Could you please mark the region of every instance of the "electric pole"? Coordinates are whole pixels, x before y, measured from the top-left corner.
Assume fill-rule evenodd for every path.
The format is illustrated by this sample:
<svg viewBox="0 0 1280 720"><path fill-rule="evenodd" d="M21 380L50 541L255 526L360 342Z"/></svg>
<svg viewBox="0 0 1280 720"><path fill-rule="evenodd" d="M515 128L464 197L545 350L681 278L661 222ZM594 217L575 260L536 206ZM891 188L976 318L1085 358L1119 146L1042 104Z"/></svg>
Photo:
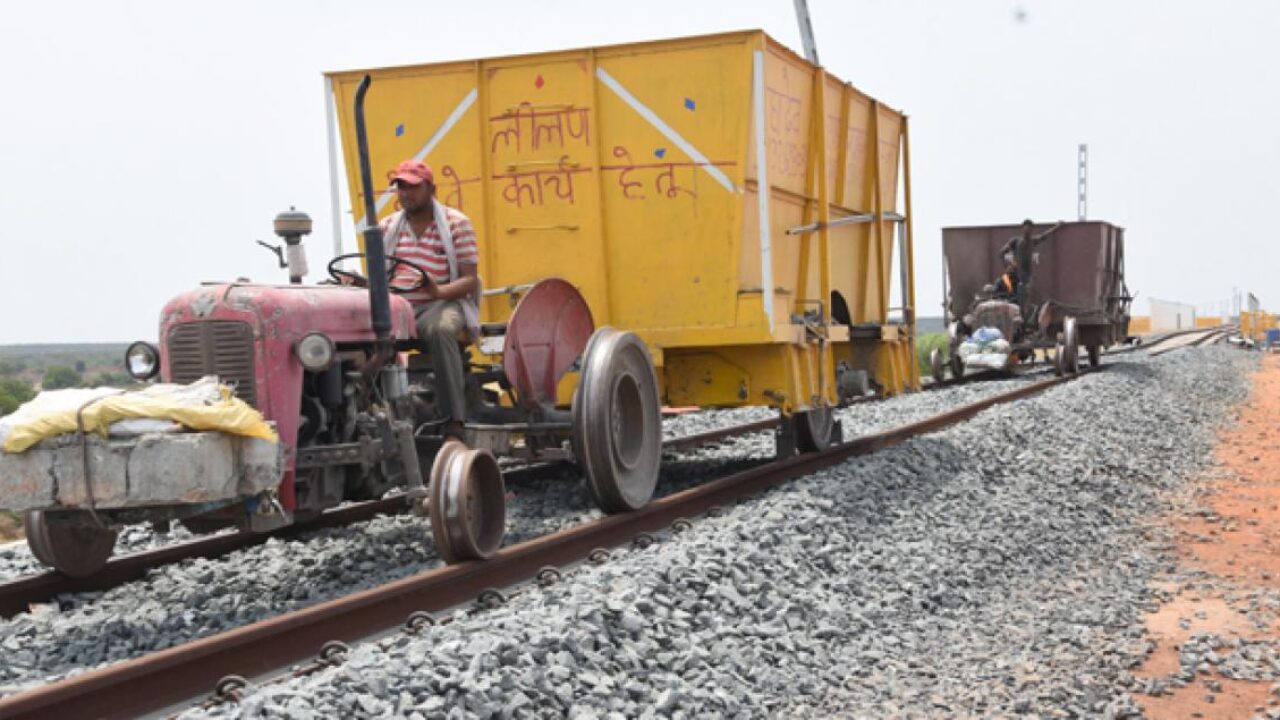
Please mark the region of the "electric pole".
<svg viewBox="0 0 1280 720"><path fill-rule="evenodd" d="M1078 174L1077 181L1078 185L1077 208L1079 221L1085 221L1087 214L1087 181L1088 145L1083 143L1078 146Z"/></svg>
<svg viewBox="0 0 1280 720"><path fill-rule="evenodd" d="M806 0L794 0L805 56L808 61L815 65L819 65L818 55L811 22Z"/></svg>

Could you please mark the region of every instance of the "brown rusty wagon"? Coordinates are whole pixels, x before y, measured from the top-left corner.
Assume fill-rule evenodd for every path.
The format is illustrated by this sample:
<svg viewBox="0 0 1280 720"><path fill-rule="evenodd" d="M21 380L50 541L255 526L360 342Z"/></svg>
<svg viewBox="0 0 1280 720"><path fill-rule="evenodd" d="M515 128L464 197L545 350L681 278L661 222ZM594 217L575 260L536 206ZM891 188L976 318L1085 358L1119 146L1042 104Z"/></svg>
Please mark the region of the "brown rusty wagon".
<svg viewBox="0 0 1280 720"><path fill-rule="evenodd" d="M945 320L950 338L947 358L936 349L930 358L934 380L942 380L948 365L953 377L961 377L970 364L1000 371L1034 363L1038 352L1055 362L1059 374L1076 372L1080 348L1084 348L1092 367L1101 364L1102 349L1127 337L1131 299L1124 277L1124 229L1103 221L1038 223L1027 221L1022 224L943 228ZM1002 354L984 355L982 362L966 363L960 348L982 328L995 328L1008 341L1008 350ZM1011 276L1008 287L1001 282L1006 272Z"/></svg>

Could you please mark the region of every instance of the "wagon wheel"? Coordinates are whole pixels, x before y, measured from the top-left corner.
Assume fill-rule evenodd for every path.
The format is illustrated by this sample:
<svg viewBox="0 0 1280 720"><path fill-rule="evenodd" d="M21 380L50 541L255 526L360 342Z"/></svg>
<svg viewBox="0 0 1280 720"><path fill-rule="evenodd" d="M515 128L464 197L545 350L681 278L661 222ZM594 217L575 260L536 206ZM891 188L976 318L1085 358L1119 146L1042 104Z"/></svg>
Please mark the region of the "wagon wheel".
<svg viewBox="0 0 1280 720"><path fill-rule="evenodd" d="M1065 353L1064 364L1064 373L1075 374L1079 372L1079 340L1078 325L1075 317L1066 317L1063 323L1063 345Z"/></svg>
<svg viewBox="0 0 1280 720"><path fill-rule="evenodd" d="M43 511L28 511L25 516L25 530L29 547L33 555L44 564L52 567L68 576L80 578L92 575L101 569L113 553L118 531L101 527L84 511L76 511L52 518Z"/></svg>
<svg viewBox="0 0 1280 720"><path fill-rule="evenodd" d="M638 509L650 502L656 485L661 457L661 430L656 375L650 355L644 344L635 334L603 326L593 334L584 353L581 374L573 399L572 412L573 417L572 442L574 454L585 475L594 499L605 512L612 513Z"/></svg>
<svg viewBox="0 0 1280 720"><path fill-rule="evenodd" d="M1088 347L1088 359L1091 367L1096 368L1101 366L1102 358L1102 345L1092 345Z"/></svg>
<svg viewBox="0 0 1280 720"><path fill-rule="evenodd" d="M831 407L821 407L802 412L793 413L790 417L796 443L796 448L801 452L818 452L830 448L834 421L834 413Z"/></svg>
<svg viewBox="0 0 1280 720"><path fill-rule="evenodd" d="M960 327L958 321L954 321L948 326L949 348L949 365L952 372L953 379L960 379L964 373L964 363L959 354L959 347L962 341Z"/></svg>
<svg viewBox="0 0 1280 720"><path fill-rule="evenodd" d="M482 560L491 557L501 546L505 530L505 488L501 472L492 454L486 450L468 448L459 440L446 441L436 456L431 469L428 491L429 514L433 537L439 555L448 564L469 560Z"/></svg>
<svg viewBox="0 0 1280 720"><path fill-rule="evenodd" d="M937 383L942 383L945 378L945 363L940 349L934 348L930 353L930 366L933 379Z"/></svg>

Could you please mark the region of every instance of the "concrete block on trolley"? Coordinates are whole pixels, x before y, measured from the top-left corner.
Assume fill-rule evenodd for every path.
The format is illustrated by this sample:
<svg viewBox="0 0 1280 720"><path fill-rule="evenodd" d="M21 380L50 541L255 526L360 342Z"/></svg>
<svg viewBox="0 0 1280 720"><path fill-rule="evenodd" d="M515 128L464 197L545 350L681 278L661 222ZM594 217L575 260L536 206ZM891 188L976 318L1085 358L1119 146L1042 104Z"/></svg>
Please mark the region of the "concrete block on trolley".
<svg viewBox="0 0 1280 720"><path fill-rule="evenodd" d="M54 456L52 452L30 452L11 454L0 451L0 507L16 510L51 506L55 504L56 485L53 481L53 462Z"/></svg>
<svg viewBox="0 0 1280 720"><path fill-rule="evenodd" d="M14 511L90 507L90 486L93 506L102 510L211 502L255 495L277 485L283 469L283 451L279 443L216 432L150 433L127 439L106 439L96 436L85 437L85 448L75 436L62 436L46 440L22 453L0 453L0 508ZM91 486L85 483L86 450Z"/></svg>
<svg viewBox="0 0 1280 720"><path fill-rule="evenodd" d="M127 475L129 449L126 444L106 442L97 437L85 437L89 470L95 505L99 507L123 507L127 505L128 488ZM79 442L72 435L45 441L25 452L42 451L42 446L46 443L54 442L49 451L52 456L52 476L56 486L55 502L59 505L73 507L89 507L89 495L84 476L84 455Z"/></svg>
<svg viewBox="0 0 1280 720"><path fill-rule="evenodd" d="M257 494L278 484L281 473L280 444L263 440L220 433L185 433L174 435L152 435L142 437L130 455L127 474L129 481L129 505L143 505L207 502Z"/></svg>

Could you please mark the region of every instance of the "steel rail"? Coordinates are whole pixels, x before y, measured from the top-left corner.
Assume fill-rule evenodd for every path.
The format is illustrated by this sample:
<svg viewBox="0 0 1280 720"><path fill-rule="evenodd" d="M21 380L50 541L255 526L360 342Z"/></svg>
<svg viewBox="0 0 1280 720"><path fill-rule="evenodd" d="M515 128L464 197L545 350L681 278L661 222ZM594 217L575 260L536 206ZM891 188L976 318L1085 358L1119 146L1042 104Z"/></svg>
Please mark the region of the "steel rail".
<svg viewBox="0 0 1280 720"><path fill-rule="evenodd" d="M291 539L311 531L344 526L371 520L378 516L404 513L409 509L401 494L383 499L358 503L326 511L315 519L266 532L239 532L205 536L155 549L128 554L110 560L101 571L87 578L75 578L53 571L18 578L0 584L0 617L9 618L29 610L31 605L50 602L62 594L105 591L144 577L152 569L194 558L213 558L262 544L272 538ZM744 434L768 430L779 425L777 417L675 438L664 442L664 450L682 450ZM569 462L551 462L518 467L504 472L507 482L524 482L573 467Z"/></svg>
<svg viewBox="0 0 1280 720"><path fill-rule="evenodd" d="M842 443L821 452L794 456L714 480L662 498L637 511L615 515L502 549L490 560L442 567L357 593L79 675L0 699L0 718L97 717L133 717L206 695L220 679L232 673L247 677L260 676L314 656L328 640L354 641L397 626L414 611L437 612L472 601L485 590L529 581L541 567L570 565L588 556L595 549L624 544L640 534L656 531L683 519L763 491L787 481L967 420L986 409L1040 393L1074 379L1069 376L1044 380L945 412L927 419Z"/></svg>
<svg viewBox="0 0 1280 720"><path fill-rule="evenodd" d="M993 380L1018 379L1019 372L1011 370L982 369L958 378L949 376L940 382L931 380L927 385L922 382L921 391L934 391L942 389ZM1031 369L1022 372L1029 372L1047 367L1047 365L1043 365L1039 368L1032 366L1026 366Z"/></svg>
<svg viewBox="0 0 1280 720"><path fill-rule="evenodd" d="M1192 343L1196 347L1201 347L1219 342L1224 339L1229 331L1225 329L1219 329Z"/></svg>
<svg viewBox="0 0 1280 720"><path fill-rule="evenodd" d="M1216 340L1230 331L1230 327L1217 327L1213 328L1201 328L1194 332L1200 336L1184 340L1176 344L1151 350L1147 355L1151 357L1157 357L1182 348L1203 346L1211 340ZM1194 333L1181 333L1180 338L1193 334Z"/></svg>
<svg viewBox="0 0 1280 720"><path fill-rule="evenodd" d="M1203 332L1210 330L1215 330L1226 332L1231 329L1230 324L1213 328L1195 328L1164 333L1149 342L1145 342L1131 346L1104 351L1103 355L1117 355L1130 353L1143 350L1148 351L1154 351L1161 345L1172 340L1186 335ZM1153 356L1160 353L1151 353Z"/></svg>
<svg viewBox="0 0 1280 720"><path fill-rule="evenodd" d="M663 443L663 450L682 450L726 439L756 432L760 432L776 428L782 422L778 416L736 425L714 429L691 435L671 439Z"/></svg>
<svg viewBox="0 0 1280 720"><path fill-rule="evenodd" d="M213 558L264 543L272 538L290 538L309 531L346 525L371 519L377 515L401 512L406 502L400 497L360 503L327 511L315 519L266 532L239 532L205 536L155 549L122 555L109 561L97 574L77 579L53 570L0 583L0 617L8 618L28 610L31 604L47 603L60 594L104 591L141 578L151 569L193 558Z"/></svg>

